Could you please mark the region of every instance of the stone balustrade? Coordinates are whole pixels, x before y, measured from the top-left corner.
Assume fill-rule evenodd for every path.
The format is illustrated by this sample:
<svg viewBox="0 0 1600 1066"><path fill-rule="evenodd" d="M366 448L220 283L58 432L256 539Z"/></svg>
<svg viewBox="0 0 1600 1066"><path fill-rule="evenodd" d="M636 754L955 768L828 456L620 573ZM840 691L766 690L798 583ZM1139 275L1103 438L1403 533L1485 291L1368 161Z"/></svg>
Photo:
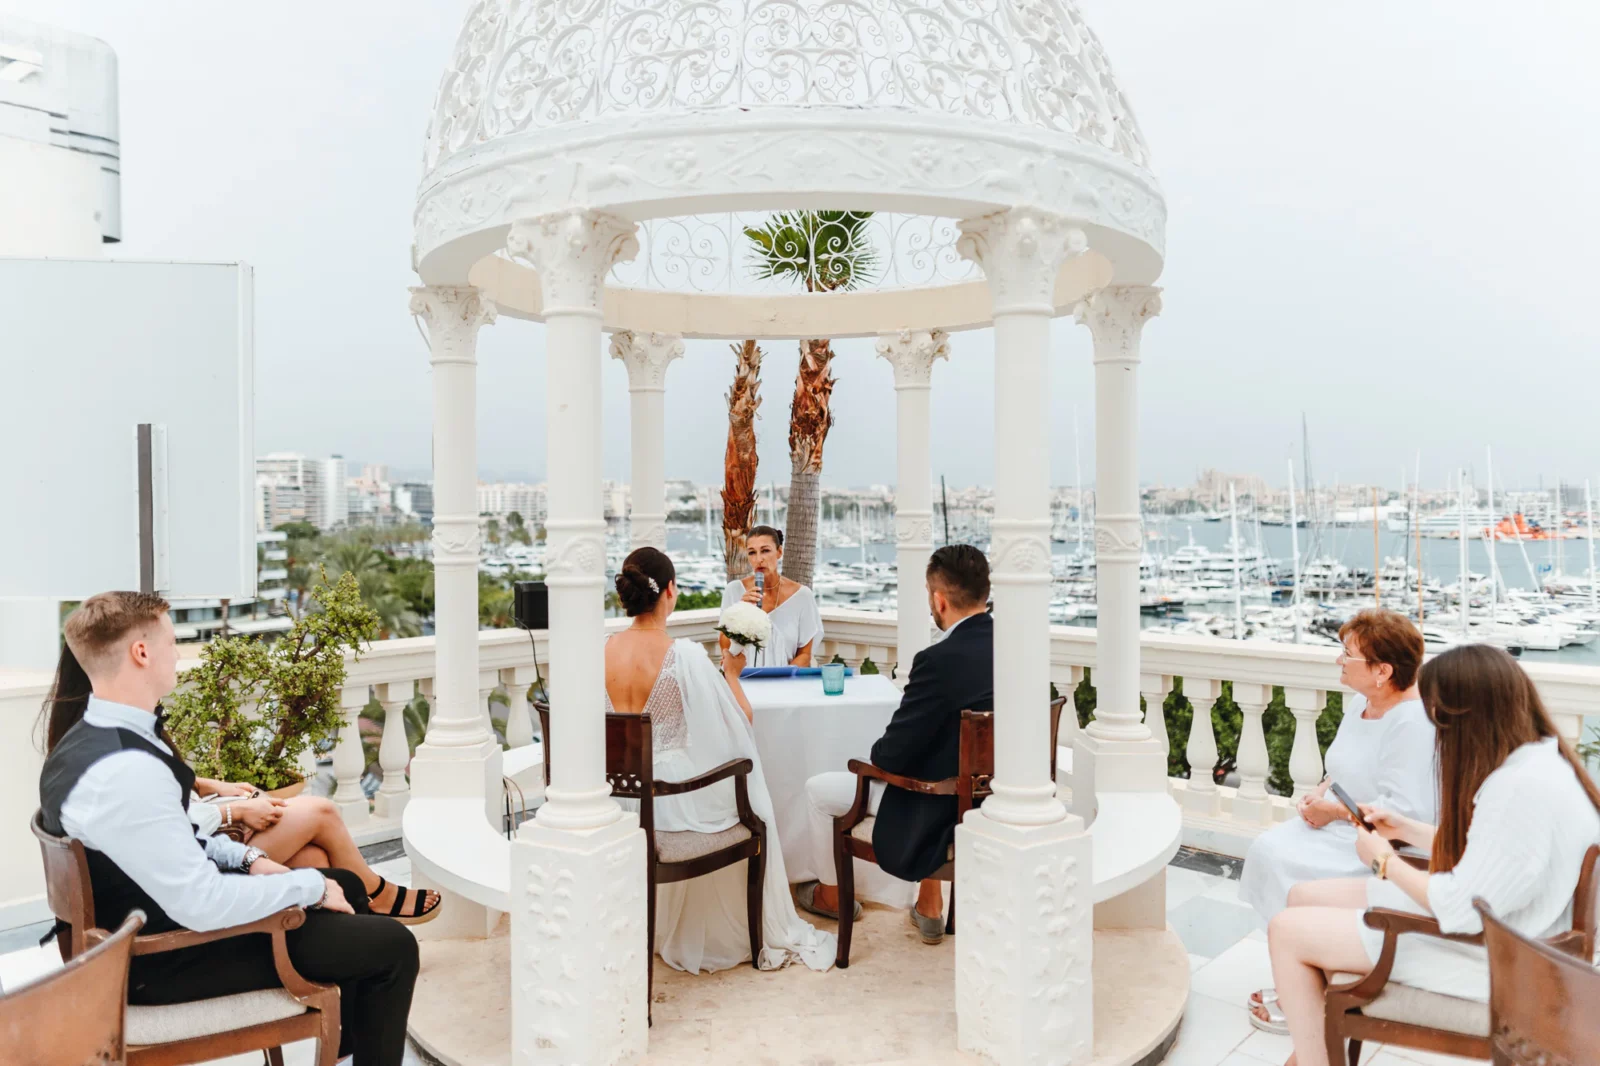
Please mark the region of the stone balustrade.
<svg viewBox="0 0 1600 1066"><path fill-rule="evenodd" d="M1165 745L1168 732L1161 708L1177 685L1194 711L1184 751L1189 766L1216 768L1219 754L1210 711L1229 692L1243 719L1231 784L1215 784L1211 772L1170 778L1171 792L1184 810L1186 844L1241 857L1256 834L1292 813L1294 798L1319 783L1324 770L1314 728L1338 682L1337 649L1153 633L1141 637L1140 688L1152 734ZM384 780L372 804L346 802L346 790L358 787L360 747L353 729L345 731L335 751L336 798L352 827L372 832L388 829L404 808L408 790L403 772L408 755L402 710L415 692L431 693L432 637L377 642L350 670L343 703L352 719L375 698L386 708L385 729L378 756ZM526 696L536 674L550 680L546 634L500 630L480 632L480 697L485 715L491 714L490 698L504 703L506 747L517 748L534 742L536 725ZM823 613L826 636L817 661L840 659L857 669L867 660L903 685L910 666L897 656L897 620L893 614L826 608ZM1581 737L1585 712L1600 706L1600 671L1595 668L1526 662L1564 736L1575 741ZM1051 630L1051 681L1061 693L1073 693L1092 674L1096 656L1095 629L1057 626ZM1278 688L1295 725L1287 769L1294 791L1285 797L1267 788L1271 772L1264 719ZM699 641L716 657L716 611L691 611L673 615L671 634ZM1069 750L1078 727L1075 714L1063 714L1058 742ZM611 619L611 630L627 624L624 619Z"/></svg>
<svg viewBox="0 0 1600 1066"><path fill-rule="evenodd" d="M1165 744L1168 734L1161 707L1178 683L1194 713L1183 752L1190 767L1216 767L1219 756L1210 710L1229 690L1243 722L1230 784L1215 784L1211 772L1170 778L1170 790L1184 812L1184 841L1189 845L1241 857L1254 835L1291 814L1294 797L1317 784L1324 770L1314 727L1337 684L1336 648L1145 633L1140 644L1140 688L1152 734ZM431 636L377 642L350 668L341 700L347 722L333 751L334 799L358 840L366 842L395 836L410 793L406 770L412 753L405 730L405 709L417 695L432 696L436 644ZM527 696L536 674L550 680L546 634L511 629L479 632L479 702L484 716L503 717L506 746L514 750L535 743L537 726ZM828 608L823 611L826 636L817 661L840 658L855 668L867 660L903 685L910 663L898 663L895 615ZM1600 668L1525 662L1563 736L1576 742L1583 734L1585 714L1600 706ZM16 719L11 779L30 782L37 776L37 754L24 740L49 679L0 679L0 701ZM1073 693L1093 673L1096 657L1096 630L1077 627L1052 627L1050 680L1061 693ZM1264 720L1279 688L1294 727L1286 771L1294 789L1287 797L1270 789L1269 745ZM370 801L360 787L366 762L356 720L375 701L385 711L378 753L382 782ZM42 874L7 881L0 912L26 916L42 908ZM716 657L716 610L674 614L671 634L701 642ZM7 826L24 827L36 801L31 788L15 789L0 814ZM1075 714L1063 714L1058 742L1069 751L1079 726ZM622 628L626 619L610 619L608 629Z"/></svg>

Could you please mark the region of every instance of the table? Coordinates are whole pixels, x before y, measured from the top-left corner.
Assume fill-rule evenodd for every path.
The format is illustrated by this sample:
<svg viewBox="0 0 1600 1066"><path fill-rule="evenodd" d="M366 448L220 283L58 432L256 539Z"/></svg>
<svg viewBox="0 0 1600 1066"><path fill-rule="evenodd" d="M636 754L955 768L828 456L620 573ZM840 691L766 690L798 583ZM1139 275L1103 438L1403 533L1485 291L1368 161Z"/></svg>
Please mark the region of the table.
<svg viewBox="0 0 1600 1066"><path fill-rule="evenodd" d="M843 696L824 696L820 677L746 679L741 683L752 707L755 739L778 825L769 827L769 834L776 832L791 881L815 876L809 848L805 847L809 824L806 781L816 774L846 771L850 758L868 760L873 743L881 736L900 702L901 692L885 675L847 676Z"/></svg>

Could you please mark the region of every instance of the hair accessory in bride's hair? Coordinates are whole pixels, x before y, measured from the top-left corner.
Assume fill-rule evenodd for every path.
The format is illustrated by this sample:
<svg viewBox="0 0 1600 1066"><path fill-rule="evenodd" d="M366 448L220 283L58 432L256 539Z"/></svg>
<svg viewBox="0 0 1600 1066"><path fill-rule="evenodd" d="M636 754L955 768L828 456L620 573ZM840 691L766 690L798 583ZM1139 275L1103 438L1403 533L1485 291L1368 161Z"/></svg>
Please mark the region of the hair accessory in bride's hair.
<svg viewBox="0 0 1600 1066"><path fill-rule="evenodd" d="M660 594L661 590L657 582L654 578L647 575L647 582L652 592L658 595Z"/></svg>

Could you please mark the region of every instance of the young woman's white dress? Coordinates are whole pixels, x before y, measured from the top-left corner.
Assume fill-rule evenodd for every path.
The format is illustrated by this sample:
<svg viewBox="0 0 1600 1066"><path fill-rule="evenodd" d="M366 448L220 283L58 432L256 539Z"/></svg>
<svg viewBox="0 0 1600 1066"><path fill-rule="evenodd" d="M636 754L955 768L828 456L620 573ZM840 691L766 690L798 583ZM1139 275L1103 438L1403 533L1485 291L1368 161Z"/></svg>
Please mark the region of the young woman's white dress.
<svg viewBox="0 0 1600 1066"><path fill-rule="evenodd" d="M1381 719L1364 719L1365 699L1358 695L1347 699L1337 735L1326 754L1326 773L1359 803L1372 803L1430 825L1437 821L1437 779L1434 728L1420 700L1405 701L1391 708ZM1240 897L1268 921L1286 906L1289 889L1297 883L1322 879L1360 877L1369 872L1356 853L1356 829L1350 822L1339 820L1317 830L1295 814L1257 838L1249 848L1241 875Z"/></svg>
<svg viewBox="0 0 1600 1066"><path fill-rule="evenodd" d="M795 593L769 613L772 630L771 639L760 649L749 649L735 642L729 646L732 654L747 654L746 667L789 665L800 648L815 641L820 642L823 635L822 622L814 594L809 587L801 586ZM723 604L727 605L742 599L747 591L741 579L728 582L723 594ZM814 657L813 665L821 665ZM813 652L820 650L814 645Z"/></svg>
<svg viewBox="0 0 1600 1066"><path fill-rule="evenodd" d="M798 918L791 895L781 847L776 838L776 820L750 726L726 682L701 645L689 640L676 640L669 650L643 709L651 715L654 777L663 781L683 781L734 759L749 758L755 766L747 781L750 806L767 827L768 841L763 894L761 969L778 969L797 959L813 970L829 970L836 955L836 938ZM656 950L670 966L690 972L711 972L746 963L750 958L746 897L746 864L740 862L705 877L657 886ZM653 801L656 832L720 833L739 821L732 779L683 795L658 797ZM638 809L635 801L621 800L629 809Z"/></svg>
<svg viewBox="0 0 1600 1066"><path fill-rule="evenodd" d="M1587 848L1600 842L1600 817L1553 737L1518 747L1477 791L1465 852L1454 870L1428 878L1429 908L1446 934L1481 934L1483 922L1472 904L1475 898L1486 900L1496 917L1526 937L1544 938L1571 927L1571 903ZM1460 998L1487 1002L1489 983L1485 948L1416 935L1401 935L1390 980ZM1394 883L1371 877L1368 883L1368 906L1428 914ZM1355 919L1368 956L1376 963L1382 946L1382 932L1367 927L1358 913Z"/></svg>

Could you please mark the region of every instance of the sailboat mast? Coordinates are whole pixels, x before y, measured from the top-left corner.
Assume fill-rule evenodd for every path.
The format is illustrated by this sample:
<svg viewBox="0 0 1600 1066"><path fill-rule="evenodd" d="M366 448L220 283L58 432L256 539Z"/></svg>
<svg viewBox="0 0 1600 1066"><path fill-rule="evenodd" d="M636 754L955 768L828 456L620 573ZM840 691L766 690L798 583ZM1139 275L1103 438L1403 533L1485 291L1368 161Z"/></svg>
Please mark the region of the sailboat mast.
<svg viewBox="0 0 1600 1066"><path fill-rule="evenodd" d="M947 546L950 542L949 515L948 502L945 477L941 474L941 509L943 514L944 536L944 542Z"/></svg>
<svg viewBox="0 0 1600 1066"><path fill-rule="evenodd" d="M1423 574L1420 520L1420 449L1417 454L1413 497L1412 520L1413 533L1416 542L1417 594L1418 609L1417 618L1419 627L1423 621L1425 613L1423 595Z"/></svg>
<svg viewBox="0 0 1600 1066"><path fill-rule="evenodd" d="M867 541L864 503L858 503L858 532L860 544L860 560L863 565L867 562Z"/></svg>
<svg viewBox="0 0 1600 1066"><path fill-rule="evenodd" d="M1236 497L1234 483L1230 481L1229 488L1231 536L1234 588L1234 639L1242 640L1244 636L1242 613L1242 595L1239 550L1239 539Z"/></svg>
<svg viewBox="0 0 1600 1066"><path fill-rule="evenodd" d="M1374 571L1374 581L1375 607L1381 608L1381 569L1380 546L1378 512L1378 493L1377 486L1372 486L1371 496L1373 515Z"/></svg>
<svg viewBox="0 0 1600 1066"><path fill-rule="evenodd" d="M1498 526L1494 504L1492 462L1492 448L1486 446L1487 517L1484 536L1489 565L1490 592L1489 596L1490 632L1491 638L1497 632L1497 624L1499 580L1496 551L1496 539Z"/></svg>
<svg viewBox="0 0 1600 1066"><path fill-rule="evenodd" d="M1073 418L1074 448L1075 500L1077 515L1077 554L1080 562L1083 558L1085 542L1085 529L1081 467L1081 457L1079 439L1077 410L1074 406Z"/></svg>
<svg viewBox="0 0 1600 1066"><path fill-rule="evenodd" d="M1555 494L1555 512L1552 523L1553 527L1551 533L1556 539L1556 561L1555 576L1561 576L1564 562L1563 506L1562 483L1559 474L1556 479Z"/></svg>
<svg viewBox="0 0 1600 1066"><path fill-rule="evenodd" d="M1287 461L1288 475L1292 565L1293 571L1293 586L1291 603L1293 638L1295 643L1301 643L1301 573L1298 543L1298 516L1295 497L1294 465L1291 457Z"/></svg>
<svg viewBox="0 0 1600 1066"><path fill-rule="evenodd" d="M707 485L706 492L704 514L704 530L706 541L706 551L708 555L714 555L712 533L711 502L711 488Z"/></svg>
<svg viewBox="0 0 1600 1066"><path fill-rule="evenodd" d="M1597 595L1600 595L1600 574L1595 571L1595 526L1594 509L1590 483L1586 478L1585 485L1585 502L1587 521L1587 546L1589 569L1589 604L1592 612L1600 606L1597 602Z"/></svg>
<svg viewBox="0 0 1600 1066"><path fill-rule="evenodd" d="M1459 574L1460 632L1463 639L1468 636L1469 628L1468 562L1468 519L1467 515L1468 493L1464 467L1459 473L1460 500L1459 505Z"/></svg>

